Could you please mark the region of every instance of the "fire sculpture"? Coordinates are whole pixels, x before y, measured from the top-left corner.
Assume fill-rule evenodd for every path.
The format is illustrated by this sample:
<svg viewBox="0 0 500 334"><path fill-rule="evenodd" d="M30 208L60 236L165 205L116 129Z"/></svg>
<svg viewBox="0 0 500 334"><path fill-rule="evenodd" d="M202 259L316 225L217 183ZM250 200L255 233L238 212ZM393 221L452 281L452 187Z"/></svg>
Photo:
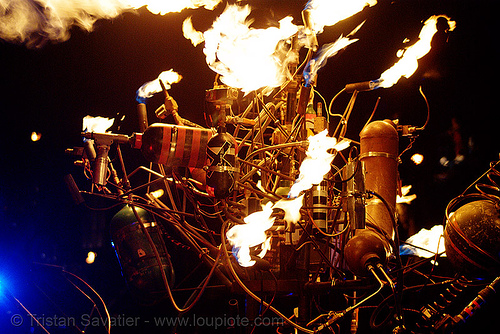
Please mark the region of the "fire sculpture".
<svg viewBox="0 0 500 334"><path fill-rule="evenodd" d="M230 4L206 32L197 31L189 19L183 23L183 34L196 45L203 42L207 65L218 75L214 87L206 92L206 128L179 116L178 105L167 90L183 77L172 70L163 72L158 78L143 85L137 92L141 130L131 136L106 132L110 124L95 125L85 121L83 136L86 140L79 162L89 179L89 190L79 190L72 178L66 179L79 203L91 196L112 200L123 205L112 221L111 233L123 273L132 291L141 302L148 303L167 297L180 316L192 309L213 280L225 290L256 301L282 319L279 331L312 333L357 331L362 310L370 309L370 326L400 333L406 331L427 333L453 330L460 325L495 292L498 278L485 287L471 303L455 316L450 316L442 300L417 305L405 298L405 291L425 287L431 279L416 269L434 263L439 251L429 259L404 263L400 256L395 209L398 193L399 138L424 129L399 124L396 120L369 121L357 138L346 138L346 129L359 91L391 87L402 77L410 77L417 68L419 59L429 52L437 20L444 17L453 31L455 24L448 16L435 15L426 20L418 40L397 54L401 59L375 80L347 85L343 92L353 94L338 123L328 123L320 110L328 106L313 103L317 76L327 60L356 41L353 37L362 25L337 41L320 47L316 38L325 28L374 5L377 1L316 1L308 2L302 14L303 25L294 25L291 17L284 17L276 26L256 30L249 19L251 6ZM169 2L127 1L76 3L71 11L60 2L36 1L42 6L33 8L31 1L11 4L2 17L3 22L28 22L16 19L35 10L39 18L33 25L7 26L1 30L1 38L26 42L38 33L54 40L66 40L69 26L75 24L90 30L95 19L116 17L119 13L146 6L151 12L162 14L187 8L214 9L220 1L190 1ZM477 256L498 262L497 254L482 245L470 246L475 240L467 231L468 214L475 210L493 212L490 221L473 222L491 227L496 221L498 197L482 194L482 205L464 206L448 217L445 235L446 246L459 266L476 269ZM174 282L175 255L165 238L192 250L209 269L182 306ZM464 277L447 279L432 277L432 284L448 289L440 297L448 304L463 290L477 283ZM122 147L127 144L141 150L149 164L128 172L122 156ZM161 122L149 125L144 100L159 92L165 94L165 103L155 112ZM279 309L265 297L272 294L292 296L293 305ZM319 303L320 297L331 293L339 295L348 291L351 298ZM257 273L267 281L276 281L273 290L258 284ZM465 242L469 262L463 263L459 255ZM425 278L412 286L405 284L412 275ZM300 61L302 47L307 49L305 58ZM148 181L138 181L140 174L146 174ZM247 315L257 311L250 304ZM173 115L173 124L164 123ZM488 174L497 173L493 165ZM351 316L350 326L343 320Z"/></svg>

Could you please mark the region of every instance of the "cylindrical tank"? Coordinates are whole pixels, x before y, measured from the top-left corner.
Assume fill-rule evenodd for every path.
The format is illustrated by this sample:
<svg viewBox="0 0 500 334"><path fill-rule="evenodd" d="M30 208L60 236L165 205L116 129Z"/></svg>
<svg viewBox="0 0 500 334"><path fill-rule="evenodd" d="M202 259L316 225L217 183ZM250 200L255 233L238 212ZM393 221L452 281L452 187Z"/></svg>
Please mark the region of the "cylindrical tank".
<svg viewBox="0 0 500 334"><path fill-rule="evenodd" d="M200 168L206 165L207 157L207 144L212 134L211 130L191 127L181 126L163 123L156 123L151 125L145 130L143 134L136 134L133 147L141 150L145 158L149 161L165 165L171 167L175 166L180 167L193 167Z"/></svg>
<svg viewBox="0 0 500 334"><path fill-rule="evenodd" d="M234 138L223 130L215 136L211 138L207 145L207 154L209 161L206 178L208 194L211 194L217 198L224 198L230 195L234 188L238 170L236 163L236 150L237 144Z"/></svg>
<svg viewBox="0 0 500 334"><path fill-rule="evenodd" d="M492 201L488 200L478 200L466 204L457 209L447 221L444 234L444 238L447 257L454 266L460 271L467 273L472 273L478 275L486 275L490 274L496 276L500 274L500 216L499 212L500 206Z"/></svg>
<svg viewBox="0 0 500 334"><path fill-rule="evenodd" d="M393 220L395 212L397 189L398 144L399 138L396 128L393 122L389 120L371 122L360 132L360 150L359 159L364 169L365 180L364 185L366 190L374 192L385 200L389 207L389 209L379 197L375 196L367 200L365 209L366 215L366 228L356 229L353 236L348 242L344 250L344 255L350 270L356 275L365 276L369 274L366 266L378 263L384 264L391 248L389 239L394 239L394 231ZM359 226L364 225L357 222Z"/></svg>
<svg viewBox="0 0 500 334"><path fill-rule="evenodd" d="M360 153L359 158L364 165L365 173L365 188L375 192L385 199L390 206L391 212L389 212L383 203L376 197L367 200L366 211L367 220L373 223L387 234L390 238L394 238L394 230L391 215L393 216L396 204L397 187L398 169L398 149L399 137L395 126L393 122L389 120L370 122L360 133Z"/></svg>
<svg viewBox="0 0 500 334"><path fill-rule="evenodd" d="M134 296L141 302L147 304L154 302L162 298L166 293L166 289L162 277L161 270L165 271L168 280L173 284L174 275L169 255L163 243L160 229L151 218L150 214L146 211L138 207L134 208L136 212L150 236L154 245L150 243L131 206L126 205L112 218L110 226L110 232L113 245L117 256L121 266L122 274L126 280L129 288ZM161 268L153 248L156 247L161 261Z"/></svg>

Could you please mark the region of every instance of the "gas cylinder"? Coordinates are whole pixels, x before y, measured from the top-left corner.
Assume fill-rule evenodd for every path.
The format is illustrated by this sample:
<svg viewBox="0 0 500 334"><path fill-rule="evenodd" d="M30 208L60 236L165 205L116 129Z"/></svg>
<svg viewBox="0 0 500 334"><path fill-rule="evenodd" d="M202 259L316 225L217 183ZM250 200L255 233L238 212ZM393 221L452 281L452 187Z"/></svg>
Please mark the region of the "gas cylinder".
<svg viewBox="0 0 500 334"><path fill-rule="evenodd" d="M372 191L384 199L385 203L378 197L369 198L366 202L366 228L360 228L356 229L353 236L346 245L344 252L348 265L352 272L359 276L368 276L367 266L377 263L384 265L391 249L390 240L394 238L394 233L393 219L396 202L398 170L398 147L399 137L394 123L390 120L370 122L360 133L360 152L359 159L364 169L364 183L366 191ZM361 227L365 224L355 223Z"/></svg>
<svg viewBox="0 0 500 334"><path fill-rule="evenodd" d="M142 208L126 205L112 218L110 226L110 232L113 245L121 267L122 273L133 296L137 298L139 302L146 304L150 304L160 299L165 296L166 290L162 275L161 270L165 271L166 276L171 285L173 283L174 275L173 270L168 252L164 245L160 229L156 224L149 213ZM159 255L161 266L155 253L154 248L156 248ZM146 230L150 236L153 244L149 241L144 230ZM142 224L138 221L137 217L139 217Z"/></svg>
<svg viewBox="0 0 500 334"><path fill-rule="evenodd" d="M365 178L365 189L373 191L380 195L388 203L390 211L376 196L367 200L366 213L372 223L376 225L379 229L384 231L386 236L392 239L394 238L394 229L391 216L394 215L396 204L398 169L398 151L399 137L395 126L393 122L389 120L370 122L360 133L360 152L359 159L364 164Z"/></svg>
<svg viewBox="0 0 500 334"><path fill-rule="evenodd" d="M192 167L201 168L205 166L207 157L207 144L212 134L211 130L199 128L175 125L163 123L156 123L149 126L142 134L136 133L133 138L132 143L133 147L141 150L146 160L156 163L163 164L170 167Z"/></svg>

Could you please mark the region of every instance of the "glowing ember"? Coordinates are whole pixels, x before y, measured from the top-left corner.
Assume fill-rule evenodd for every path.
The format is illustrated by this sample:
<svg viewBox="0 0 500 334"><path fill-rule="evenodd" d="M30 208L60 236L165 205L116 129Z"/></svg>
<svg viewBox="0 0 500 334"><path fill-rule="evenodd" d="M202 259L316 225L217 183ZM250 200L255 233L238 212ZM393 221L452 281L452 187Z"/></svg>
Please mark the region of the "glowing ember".
<svg viewBox="0 0 500 334"><path fill-rule="evenodd" d="M182 79L182 76L177 73L171 69L167 71L163 71L156 80L151 81L144 84L138 89L137 94L138 98L151 98L154 94L162 91L162 88L160 84L160 79L164 85L167 90L171 88L170 84L177 83Z"/></svg>
<svg viewBox="0 0 500 334"><path fill-rule="evenodd" d="M437 253L442 255L440 256L445 256L445 248L443 236L444 229L443 225L436 225L429 230L423 228L416 234L407 239L405 243L400 246L400 253L403 255L414 255L427 258L433 257Z"/></svg>
<svg viewBox="0 0 500 334"><path fill-rule="evenodd" d="M204 51L207 63L212 70L221 75L221 81L230 87L241 88L245 93L265 87L279 87L290 75L287 69L287 52L290 46L285 42L298 31L298 27L292 24L292 17L288 16L279 21L279 26L265 29L255 29L250 27L253 21L246 19L251 11L250 6L228 5L222 14L216 19L211 28L203 33L205 44Z"/></svg>
<svg viewBox="0 0 500 334"><path fill-rule="evenodd" d="M241 225L236 225L227 231L226 236L232 247L233 254L237 259L239 264L244 267L254 266L255 262L250 256L250 247L255 247L265 242L268 238L265 231L272 227L275 218L271 217L272 211L272 203L268 202L262 211L255 212L244 218L245 224ZM262 258L268 250L264 246L258 256Z"/></svg>
<svg viewBox="0 0 500 334"><path fill-rule="evenodd" d="M377 4L377 0L310 0L305 7L305 11L309 12L311 29L317 33L321 33L324 27L334 25L338 22L347 18L359 12L367 6L371 7Z"/></svg>
<svg viewBox="0 0 500 334"><path fill-rule="evenodd" d="M82 130L88 132L101 133L105 133L109 127L110 128L113 124L114 120L114 118L108 119L110 118L100 117L101 116L95 117L89 116L85 116L83 119L83 125Z"/></svg>
<svg viewBox="0 0 500 334"><path fill-rule="evenodd" d="M411 156L411 160L413 161L415 165L418 165L422 163L424 159L424 156L422 154L416 153Z"/></svg>
<svg viewBox="0 0 500 334"><path fill-rule="evenodd" d="M444 15L433 15L423 23L424 25L419 35L419 39L417 42L403 50L399 50L397 54L401 59L390 68L381 74L380 81L378 84L379 87L387 88L392 86L397 83L400 78L403 77L409 78L418 68L418 60L424 56L430 51L432 38L437 31L436 23L439 18L446 18L450 27L451 32L455 27L455 22L450 20L450 18Z"/></svg>
<svg viewBox="0 0 500 334"><path fill-rule="evenodd" d="M39 141L40 140L42 135L40 134L42 133L34 131L32 132L30 137L33 142Z"/></svg>
<svg viewBox="0 0 500 334"><path fill-rule="evenodd" d="M299 176L291 188L288 196L295 199L302 191L310 189L314 184L318 184L322 181L324 176L330 171L331 167L330 165L335 155L328 152L330 150L340 151L346 148L350 145L350 141L345 139L339 142L337 142L336 138L328 137L328 131L326 130L308 138L309 144L308 148L306 152L306 157L303 161L299 169L300 173Z"/></svg>

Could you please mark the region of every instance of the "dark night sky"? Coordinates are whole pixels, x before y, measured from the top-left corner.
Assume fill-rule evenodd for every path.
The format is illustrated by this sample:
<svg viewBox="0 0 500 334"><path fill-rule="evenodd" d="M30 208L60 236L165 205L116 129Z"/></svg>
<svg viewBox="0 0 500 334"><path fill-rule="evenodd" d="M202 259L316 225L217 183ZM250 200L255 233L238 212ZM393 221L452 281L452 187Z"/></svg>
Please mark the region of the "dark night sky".
<svg viewBox="0 0 500 334"><path fill-rule="evenodd" d="M28 49L24 46L0 41L0 112L1 116L0 147L0 221L4 247L25 252L27 260L50 247L70 252L79 244L72 239L79 237L80 211L73 205L63 183L63 175L71 173L81 181L81 170L72 165L72 158L64 155L64 148L80 145L81 120L86 115L114 117L117 113L128 115L121 129L128 135L137 130L135 120L135 91L145 82L154 79L162 71L172 68L185 78L173 86L169 93L179 102L181 116L198 122L202 120L204 90L211 88L215 74L206 66L201 45L195 48L182 36L181 25L186 16L192 15L195 27L204 31L223 8L211 12L200 9L157 17L142 9L137 14L127 13L111 21L98 21L93 32L87 33L73 27L71 39L62 43L48 43L41 49ZM360 40L333 59L319 72L318 89L328 101L347 83L375 79L396 60L395 54L405 37L416 38L421 28L421 21L434 14L446 14L458 23L456 30L450 34L448 43L432 50L430 55L422 60L421 69L409 80L403 79L395 87L360 94L349 129L351 136L356 137L379 96L382 100L375 119L398 115L404 124L421 125L425 119L425 106L417 90L420 83L426 92L431 106L431 118L428 131L422 134L413 147L429 157L425 171L401 176L419 184L421 207L437 211L445 209L441 205L457 195L464 183L485 170L489 161L498 157L499 148L494 117L498 106L495 88L498 54L498 28L493 26L494 16L493 1L382 1L378 4L326 30L319 37L320 44L334 41L342 33L346 34L361 22L367 20L358 36ZM418 179L414 176L435 172L440 146L453 116L458 118L462 126L464 138L473 137L477 146L468 170L460 172L451 184L435 186L430 176ZM303 1L252 1L260 9L255 15L259 20L265 16L280 19L287 14L293 15L299 25ZM425 193L437 188L445 196L430 209L425 199ZM423 79L424 72L434 67L442 76L437 79ZM150 123L154 122L152 112L162 101L154 97L149 103ZM349 96L343 95L335 104L336 112L342 112ZM41 132L42 138L37 142L30 142L31 131ZM409 164L409 153L403 163Z"/></svg>

